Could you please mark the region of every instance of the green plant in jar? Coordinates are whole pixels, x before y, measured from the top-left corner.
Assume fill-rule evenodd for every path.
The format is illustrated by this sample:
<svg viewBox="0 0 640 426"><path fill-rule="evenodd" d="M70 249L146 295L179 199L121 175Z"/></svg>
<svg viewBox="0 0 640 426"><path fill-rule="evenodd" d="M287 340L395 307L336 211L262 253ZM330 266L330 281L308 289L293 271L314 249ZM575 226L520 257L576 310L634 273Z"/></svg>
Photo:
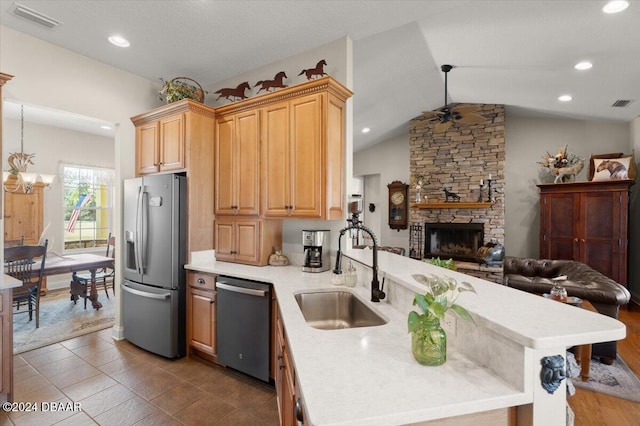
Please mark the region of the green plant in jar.
<svg viewBox="0 0 640 426"><path fill-rule="evenodd" d="M473 319L466 309L455 303L461 293L466 292L476 293L472 285L467 282L458 283L454 278L434 275L428 277L421 274L413 274L413 278L427 288L425 294L415 294L413 305L418 307L421 312L411 311L408 316L408 330L412 335L412 351L414 358L422 365L442 365L446 360L446 334L440 325L440 321L444 320L445 313L450 309L461 318L473 322Z"/></svg>

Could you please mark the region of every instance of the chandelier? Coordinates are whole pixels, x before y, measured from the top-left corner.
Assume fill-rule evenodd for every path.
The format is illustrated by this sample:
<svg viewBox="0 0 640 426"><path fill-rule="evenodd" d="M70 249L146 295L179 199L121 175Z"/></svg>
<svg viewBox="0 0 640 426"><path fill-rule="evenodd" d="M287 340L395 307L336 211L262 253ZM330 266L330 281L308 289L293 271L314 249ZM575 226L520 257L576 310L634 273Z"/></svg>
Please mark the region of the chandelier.
<svg viewBox="0 0 640 426"><path fill-rule="evenodd" d="M44 187L50 187L56 175L46 174L40 174L36 172L28 172L27 167L34 164L32 160L35 154L30 154L24 153L24 106L21 104L21 151L18 153L10 153L8 159L8 163L10 167L10 171L3 171L3 187L6 192L16 192L20 190L25 193L30 193L38 182L42 182Z"/></svg>

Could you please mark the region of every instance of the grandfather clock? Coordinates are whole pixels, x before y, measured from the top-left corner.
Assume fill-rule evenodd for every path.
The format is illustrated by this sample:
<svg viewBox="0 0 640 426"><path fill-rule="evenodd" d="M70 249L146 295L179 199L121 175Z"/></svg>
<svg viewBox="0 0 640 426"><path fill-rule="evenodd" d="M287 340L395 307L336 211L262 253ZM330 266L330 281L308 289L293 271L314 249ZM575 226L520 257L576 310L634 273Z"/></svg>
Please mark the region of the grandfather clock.
<svg viewBox="0 0 640 426"><path fill-rule="evenodd" d="M408 185L398 181L394 181L388 185L389 195L389 214L388 223L390 228L398 230L403 229L407 229L408 225Z"/></svg>

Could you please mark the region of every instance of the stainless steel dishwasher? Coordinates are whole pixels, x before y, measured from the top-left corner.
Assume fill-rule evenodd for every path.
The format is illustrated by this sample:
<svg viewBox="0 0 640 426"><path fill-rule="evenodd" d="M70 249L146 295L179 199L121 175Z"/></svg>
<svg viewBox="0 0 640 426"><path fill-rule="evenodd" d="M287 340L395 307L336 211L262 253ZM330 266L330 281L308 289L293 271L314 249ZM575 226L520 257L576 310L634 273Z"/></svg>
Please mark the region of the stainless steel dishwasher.
<svg viewBox="0 0 640 426"><path fill-rule="evenodd" d="M270 284L222 276L216 278L217 303L216 312L217 358L220 363L264 381L269 382L269 362L271 289Z"/></svg>

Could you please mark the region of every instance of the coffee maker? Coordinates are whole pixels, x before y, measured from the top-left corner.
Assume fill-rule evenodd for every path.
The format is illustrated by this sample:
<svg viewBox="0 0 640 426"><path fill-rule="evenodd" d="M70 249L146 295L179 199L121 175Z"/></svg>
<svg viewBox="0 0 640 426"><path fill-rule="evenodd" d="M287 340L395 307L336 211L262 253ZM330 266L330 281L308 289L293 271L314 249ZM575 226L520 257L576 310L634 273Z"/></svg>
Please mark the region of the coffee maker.
<svg viewBox="0 0 640 426"><path fill-rule="evenodd" d="M302 269L303 272L322 272L330 269L329 240L330 230L302 230L302 241L304 252L304 263Z"/></svg>

